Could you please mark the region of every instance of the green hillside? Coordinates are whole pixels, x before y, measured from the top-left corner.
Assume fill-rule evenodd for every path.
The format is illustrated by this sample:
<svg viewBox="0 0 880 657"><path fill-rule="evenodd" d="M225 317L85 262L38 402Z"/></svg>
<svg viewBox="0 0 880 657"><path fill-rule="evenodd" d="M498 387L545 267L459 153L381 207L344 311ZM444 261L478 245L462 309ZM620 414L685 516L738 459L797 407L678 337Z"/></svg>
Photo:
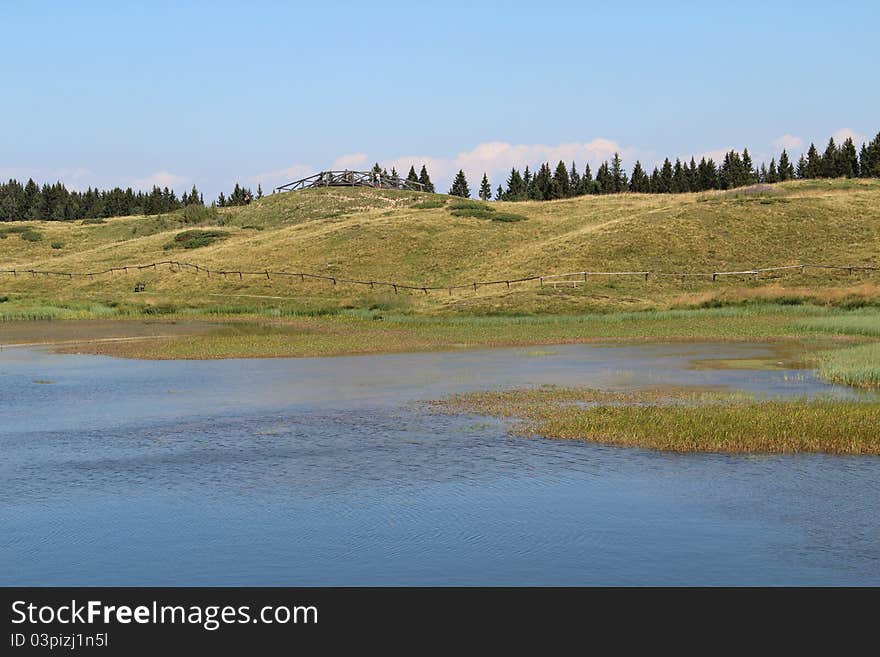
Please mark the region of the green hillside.
<svg viewBox="0 0 880 657"><path fill-rule="evenodd" d="M545 202L491 203L488 210L453 211L457 198L385 190L332 188L269 196L242 208L226 208L187 219L182 211L166 215L113 218L101 223L30 222L0 225L0 270L17 270L19 275L0 274L0 294L18 306L96 304L108 308L205 309L216 307L250 306L311 309L381 306L416 313L554 313L715 305L749 299L807 299L819 303L855 304L880 299L880 272L788 271L754 280L747 276L720 279L657 277L594 277L584 284L527 283L428 293L376 287L260 275L212 275L168 267L88 278L21 274L21 270L87 272L167 260L185 261L215 270L255 272L274 271L306 272L330 277L394 282L416 286L445 286L583 271L638 271L703 273L811 263L880 266L880 180L799 181L723 192L677 195L625 194ZM520 214L521 221L493 220L506 213ZM135 281L147 284L144 293L133 292Z"/></svg>

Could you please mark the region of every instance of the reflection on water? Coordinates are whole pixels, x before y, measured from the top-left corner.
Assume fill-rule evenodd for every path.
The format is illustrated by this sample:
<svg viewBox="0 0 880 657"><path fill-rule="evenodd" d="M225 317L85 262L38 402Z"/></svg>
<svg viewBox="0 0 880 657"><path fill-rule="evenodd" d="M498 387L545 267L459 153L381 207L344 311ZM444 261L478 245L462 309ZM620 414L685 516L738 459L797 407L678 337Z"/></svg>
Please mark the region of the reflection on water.
<svg viewBox="0 0 880 657"><path fill-rule="evenodd" d="M821 384L809 371L692 370L689 364L701 358L765 358L773 352L764 345L571 346L444 353L321 359L140 362L19 350L0 353L0 523L0 584L471 584L880 583L880 459L874 457L681 455L507 436L501 422L484 418L429 416L414 401L466 390L547 383L623 387L668 383L722 386L770 395L855 393Z"/></svg>

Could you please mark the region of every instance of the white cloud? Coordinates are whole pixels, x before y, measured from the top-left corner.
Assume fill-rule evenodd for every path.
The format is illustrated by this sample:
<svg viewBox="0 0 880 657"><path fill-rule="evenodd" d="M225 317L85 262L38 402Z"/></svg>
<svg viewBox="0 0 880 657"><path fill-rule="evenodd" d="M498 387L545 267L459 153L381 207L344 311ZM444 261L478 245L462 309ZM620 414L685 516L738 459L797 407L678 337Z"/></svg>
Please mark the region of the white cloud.
<svg viewBox="0 0 880 657"><path fill-rule="evenodd" d="M364 153L355 153L343 155L333 161L331 168L334 170L346 169L353 170L359 170L367 165L368 161L368 156Z"/></svg>
<svg viewBox="0 0 880 657"><path fill-rule="evenodd" d="M310 165L297 163L281 169L265 172L252 176L248 180L252 183L266 183L268 187L275 187L310 175L318 172L319 170Z"/></svg>
<svg viewBox="0 0 880 657"><path fill-rule="evenodd" d="M802 148L804 144L804 139L800 137L786 134L772 141L777 150L786 150L790 151Z"/></svg>
<svg viewBox="0 0 880 657"><path fill-rule="evenodd" d="M849 128L841 128L832 134L835 142L839 147L847 138L851 138L854 143L857 147L866 140L863 136Z"/></svg>
<svg viewBox="0 0 880 657"><path fill-rule="evenodd" d="M403 156L391 160L389 164L405 175L413 165L418 172L422 164L426 166L439 191L445 191L445 186L462 169L472 184L478 183L485 171L494 185L503 183L512 166L521 170L527 165L533 170L542 163L549 162L552 166L561 160L569 166L573 160L581 172L588 162L594 170L599 163L612 157L615 152L619 152L627 166L631 166L639 154L635 149L622 147L616 142L601 137L588 142L571 142L554 145L538 144L513 144L506 142L484 142L467 151L460 152L454 157L447 158L431 156Z"/></svg>
<svg viewBox="0 0 880 657"><path fill-rule="evenodd" d="M188 180L184 177L162 170L149 175L143 178L136 179L131 182L131 186L135 189L150 190L153 186L157 186L161 188L168 187L172 187Z"/></svg>

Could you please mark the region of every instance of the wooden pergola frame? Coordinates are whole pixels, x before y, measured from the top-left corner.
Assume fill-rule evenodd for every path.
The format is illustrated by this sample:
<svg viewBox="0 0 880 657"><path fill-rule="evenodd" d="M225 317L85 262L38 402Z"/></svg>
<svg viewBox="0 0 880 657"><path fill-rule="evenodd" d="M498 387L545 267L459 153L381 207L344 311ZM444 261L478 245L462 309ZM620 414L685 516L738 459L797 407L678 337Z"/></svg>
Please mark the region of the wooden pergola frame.
<svg viewBox="0 0 880 657"><path fill-rule="evenodd" d="M323 171L308 177L297 180L275 188L273 192L285 192L296 191L309 188L337 186L348 187L369 187L383 189L396 189L423 192L425 186L421 183L409 181L399 177L396 180L389 176L371 171L336 170L338 171Z"/></svg>

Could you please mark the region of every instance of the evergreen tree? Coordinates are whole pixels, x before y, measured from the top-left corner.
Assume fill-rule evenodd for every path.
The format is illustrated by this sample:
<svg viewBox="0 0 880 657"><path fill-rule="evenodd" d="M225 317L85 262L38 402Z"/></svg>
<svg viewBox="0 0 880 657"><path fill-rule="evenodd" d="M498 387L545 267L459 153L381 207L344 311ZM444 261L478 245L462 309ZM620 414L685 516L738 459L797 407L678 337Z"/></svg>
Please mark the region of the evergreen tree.
<svg viewBox="0 0 880 657"><path fill-rule="evenodd" d="M573 160L569 174L570 186L570 195L575 196L581 194L581 180L580 175L577 170L575 162Z"/></svg>
<svg viewBox="0 0 880 657"><path fill-rule="evenodd" d="M717 189L719 185L717 168L712 157L707 160L703 156L698 167L698 189L701 191Z"/></svg>
<svg viewBox="0 0 880 657"><path fill-rule="evenodd" d="M741 160L742 164L737 186L747 185L756 181L757 173L753 166L752 160L747 148L743 152Z"/></svg>
<svg viewBox="0 0 880 657"><path fill-rule="evenodd" d="M407 183L419 183L419 178L415 171L414 166L411 165L411 167L407 175L406 180Z"/></svg>
<svg viewBox="0 0 880 657"><path fill-rule="evenodd" d="M518 170L514 167L512 169L507 181L507 190L503 196L504 200L515 201L524 200L527 196L525 183Z"/></svg>
<svg viewBox="0 0 880 657"><path fill-rule="evenodd" d="M434 193L435 189L433 184L428 173L425 165L423 163L420 173L418 181L422 184L425 192Z"/></svg>
<svg viewBox="0 0 880 657"><path fill-rule="evenodd" d="M465 198L470 198L470 192L466 178L463 170L460 170L456 176L449 192L449 195L457 196Z"/></svg>
<svg viewBox="0 0 880 657"><path fill-rule="evenodd" d="M489 201L492 197L492 192L490 184L486 173L484 172L480 188L479 197L484 201Z"/></svg>
<svg viewBox="0 0 880 657"><path fill-rule="evenodd" d="M261 184L258 183L258 185L256 197L259 201L263 196L263 191L261 187Z"/></svg>
<svg viewBox="0 0 880 657"><path fill-rule="evenodd" d="M863 143L860 150L859 157L859 171L860 177L869 177L870 173L870 157L867 145Z"/></svg>
<svg viewBox="0 0 880 657"><path fill-rule="evenodd" d="M819 178L822 172L822 159L813 143L811 143L807 153L807 157L805 171L805 178Z"/></svg>
<svg viewBox="0 0 880 657"><path fill-rule="evenodd" d="M672 164L668 158L666 158L660 171L657 182L658 186L657 193L673 193L673 169Z"/></svg>
<svg viewBox="0 0 880 657"><path fill-rule="evenodd" d="M391 184L395 187L400 187L400 181L401 183L400 177L395 167L392 167L390 178Z"/></svg>
<svg viewBox="0 0 880 657"><path fill-rule="evenodd" d="M567 168L563 161L560 160L553 175L550 198L556 199L569 197L571 195L570 180Z"/></svg>
<svg viewBox="0 0 880 657"><path fill-rule="evenodd" d="M839 150L836 175L850 178L859 176L859 162L857 152L854 143L850 137L847 137Z"/></svg>
<svg viewBox="0 0 880 657"><path fill-rule="evenodd" d="M677 157L673 170L673 174L672 189L673 193L682 193L689 192L688 181L686 172L680 160Z"/></svg>
<svg viewBox="0 0 880 657"><path fill-rule="evenodd" d="M799 179L805 179L809 177L809 167L808 163L803 154L799 158L796 169L796 177Z"/></svg>
<svg viewBox="0 0 880 657"><path fill-rule="evenodd" d="M630 178L629 187L629 191L637 193L648 193L650 190L650 181L647 175L644 171L639 161L637 159Z"/></svg>
<svg viewBox="0 0 880 657"><path fill-rule="evenodd" d="M622 165L622 161L618 152L614 152L609 170L611 178L611 182L614 193L619 193L625 191L627 187L627 177Z"/></svg>
<svg viewBox="0 0 880 657"><path fill-rule="evenodd" d="M775 158L772 158L769 168L766 173L765 178L766 183L775 183L779 181L779 177L776 163Z"/></svg>
<svg viewBox="0 0 880 657"><path fill-rule="evenodd" d="M496 190L495 199L496 201L500 201L502 198L503 194L503 190L501 186L502 185L499 185Z"/></svg>
<svg viewBox="0 0 880 657"><path fill-rule="evenodd" d="M794 177L794 170L786 150L783 150L780 156L778 170L778 176L780 181L785 181Z"/></svg>
<svg viewBox="0 0 880 657"><path fill-rule="evenodd" d="M821 159L820 172L820 176L824 178L835 178L838 174L838 150L834 141L832 136Z"/></svg>

